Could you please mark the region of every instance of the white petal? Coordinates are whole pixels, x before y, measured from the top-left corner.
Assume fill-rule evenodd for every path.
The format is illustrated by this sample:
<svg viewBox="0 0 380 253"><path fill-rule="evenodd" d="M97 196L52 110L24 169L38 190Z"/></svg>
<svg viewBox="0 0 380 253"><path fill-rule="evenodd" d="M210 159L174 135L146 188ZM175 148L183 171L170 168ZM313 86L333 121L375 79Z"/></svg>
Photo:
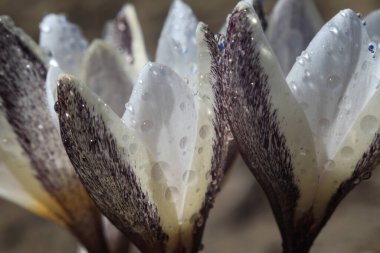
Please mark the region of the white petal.
<svg viewBox="0 0 380 253"><path fill-rule="evenodd" d="M337 15L327 24L323 27L310 44L306 51L300 56L287 78L288 83L300 104L304 106L309 123L313 131L318 158L318 164L322 171L329 162L336 154L341 144L360 113L374 93L379 83L379 76L374 68L378 59L374 58L375 54L368 51L370 41L361 21L353 11L346 10Z"/></svg>
<svg viewBox="0 0 380 253"><path fill-rule="evenodd" d="M15 203L33 212L50 219L54 219L54 215L42 204L30 194L28 192L18 181L0 160L0 197L1 197L7 200ZM7 141L5 140L0 140L1 141Z"/></svg>
<svg viewBox="0 0 380 253"><path fill-rule="evenodd" d="M197 70L196 61L196 29L198 21L197 20L189 6L182 2L182 0L175 0L171 7L163 29L161 33L156 55L156 62L169 66L172 69L180 76L191 81L194 77Z"/></svg>
<svg viewBox="0 0 380 253"><path fill-rule="evenodd" d="M126 61L118 53L116 50L104 42L99 40L95 40L88 49L83 59L82 80L100 97L112 108L114 112L121 117L125 109L125 103L128 101L133 88L132 83L125 69Z"/></svg>
<svg viewBox="0 0 380 253"><path fill-rule="evenodd" d="M124 56L127 63L125 67L128 72L130 77L134 83L137 79L139 72L148 61L145 46L143 35L141 28L134 6L131 4L126 4L123 8L118 14L114 21L112 21L106 24L105 33L105 40L116 48L121 51Z"/></svg>
<svg viewBox="0 0 380 253"><path fill-rule="evenodd" d="M39 43L41 47L51 52L52 56L58 63L60 68L66 73L79 74L81 60L88 44L86 40L83 36L78 26L69 22L64 15L60 15L50 14L45 16L40 25L40 34Z"/></svg>
<svg viewBox="0 0 380 253"><path fill-rule="evenodd" d="M366 28L371 39L377 42L378 43L380 43L380 10L376 10L367 15L365 19L366 23Z"/></svg>
<svg viewBox="0 0 380 253"><path fill-rule="evenodd" d="M189 87L186 82L168 67L155 63L148 63L142 71L129 101L123 120L128 127L134 130L139 139L143 141L145 145L152 153L156 161L165 165L165 176L168 186L172 188L175 202L177 205L177 210L180 216L180 207L183 199L177 199L184 195L184 175L190 168L195 146L195 142L197 134L196 124L198 115L195 106L193 91Z"/></svg>
<svg viewBox="0 0 380 253"><path fill-rule="evenodd" d="M313 0L279 0L275 6L269 22L267 33L268 39L275 53L279 60L282 69L285 74L289 72L296 58L306 47L323 24L322 20Z"/></svg>

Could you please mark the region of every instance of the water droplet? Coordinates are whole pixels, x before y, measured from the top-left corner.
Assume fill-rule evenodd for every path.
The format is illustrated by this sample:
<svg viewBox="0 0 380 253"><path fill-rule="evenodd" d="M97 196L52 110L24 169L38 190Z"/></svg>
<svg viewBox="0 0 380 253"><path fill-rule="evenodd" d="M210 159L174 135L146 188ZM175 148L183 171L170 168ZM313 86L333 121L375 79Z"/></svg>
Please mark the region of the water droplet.
<svg viewBox="0 0 380 253"><path fill-rule="evenodd" d="M42 124L38 124L37 128L38 126L38 129L42 130L43 129L43 125Z"/></svg>
<svg viewBox="0 0 380 253"><path fill-rule="evenodd" d="M350 159L354 157L351 157L354 155L354 151L353 148L349 147L350 146L346 146L342 148L340 152L341 152L341 154L342 158L346 159Z"/></svg>
<svg viewBox="0 0 380 253"><path fill-rule="evenodd" d="M362 70L365 71L368 69L371 64L367 61L364 61L361 67Z"/></svg>
<svg viewBox="0 0 380 253"><path fill-rule="evenodd" d="M369 43L368 47L368 51L373 54L376 52L376 44L374 42L370 42L372 43Z"/></svg>
<svg viewBox="0 0 380 253"><path fill-rule="evenodd" d="M324 132L326 132L330 125L330 121L328 119L324 118L323 118L321 119L320 119L319 123L321 126L321 130Z"/></svg>
<svg viewBox="0 0 380 253"><path fill-rule="evenodd" d="M165 192L165 199L169 201L177 201L179 197L179 192L177 188L175 187L168 187Z"/></svg>
<svg viewBox="0 0 380 253"><path fill-rule="evenodd" d="M367 171L369 172L365 172L365 173L361 175L360 180L366 180L370 179L372 174L371 171Z"/></svg>
<svg viewBox="0 0 380 253"><path fill-rule="evenodd" d="M199 227L200 227L204 224L204 220L203 216L200 215L196 221L196 225Z"/></svg>
<svg viewBox="0 0 380 253"><path fill-rule="evenodd" d="M159 73L155 70L152 71L153 75L157 76L158 74Z"/></svg>
<svg viewBox="0 0 380 253"><path fill-rule="evenodd" d="M127 103L126 102L126 106L125 104L127 110L132 114L134 114L134 109L132 105L133 104Z"/></svg>
<svg viewBox="0 0 380 253"><path fill-rule="evenodd" d="M70 115L67 111L65 114L66 118L69 118L70 116Z"/></svg>
<svg viewBox="0 0 380 253"><path fill-rule="evenodd" d="M306 156L307 155L307 151L303 148L301 146L299 154L301 156Z"/></svg>
<svg viewBox="0 0 380 253"><path fill-rule="evenodd" d="M179 144L180 148L183 149L186 147L187 141L187 137L185 136L181 138Z"/></svg>
<svg viewBox="0 0 380 253"><path fill-rule="evenodd" d="M58 101L56 101L54 105L54 109L56 113L59 113L60 107L60 105Z"/></svg>
<svg viewBox="0 0 380 253"><path fill-rule="evenodd" d="M201 126L201 127L199 131L199 134L202 139L206 139L210 133L210 126L206 125L205 125Z"/></svg>
<svg viewBox="0 0 380 253"><path fill-rule="evenodd" d="M161 182L166 179L165 178L164 171L169 169L169 164L163 161L161 161L154 164L151 170L151 177L154 181Z"/></svg>
<svg viewBox="0 0 380 253"><path fill-rule="evenodd" d="M302 66L304 66L305 63L303 58L301 57L297 57L297 62Z"/></svg>
<svg viewBox="0 0 380 253"><path fill-rule="evenodd" d="M311 58L309 53L307 51L303 51L301 55L302 55L304 59L308 62L311 62Z"/></svg>
<svg viewBox="0 0 380 253"><path fill-rule="evenodd" d="M327 82L327 86L330 88L334 88L340 85L341 83L341 78L339 76L335 75L332 75L328 77Z"/></svg>
<svg viewBox="0 0 380 253"><path fill-rule="evenodd" d="M183 181L189 184L192 184L196 182L197 180L197 175L195 171L193 170L188 170L183 173L183 178L182 176Z"/></svg>
<svg viewBox="0 0 380 253"><path fill-rule="evenodd" d="M290 83L290 87L293 91L297 91L297 85L295 81L293 81Z"/></svg>
<svg viewBox="0 0 380 253"><path fill-rule="evenodd" d="M334 161L332 160L328 160L325 164L325 168L326 170L330 170L334 169L336 165Z"/></svg>
<svg viewBox="0 0 380 253"><path fill-rule="evenodd" d="M185 103L183 101L182 104L181 102L179 106L181 111L184 111L186 107Z"/></svg>
<svg viewBox="0 0 380 253"><path fill-rule="evenodd" d="M150 120L145 120L141 125L141 131L143 132L147 132L151 131L154 125L153 122L149 121Z"/></svg>
<svg viewBox="0 0 380 253"><path fill-rule="evenodd" d="M150 96L148 92L144 92L142 95L142 99L145 101L148 101Z"/></svg>
<svg viewBox="0 0 380 253"><path fill-rule="evenodd" d="M360 123L361 130L365 133L368 134L372 135L377 132L377 131L379 127L379 122L377 118L375 116L371 115L366 115L368 116L363 117Z"/></svg>
<svg viewBox="0 0 380 253"><path fill-rule="evenodd" d="M136 143L131 143L129 146L129 152L132 154L136 153L138 146Z"/></svg>
<svg viewBox="0 0 380 253"><path fill-rule="evenodd" d="M305 111L307 109L309 105L305 102L301 102L300 104Z"/></svg>
<svg viewBox="0 0 380 253"><path fill-rule="evenodd" d="M329 30L329 31L335 35L339 35L338 34L339 31L337 27L333 26L331 26Z"/></svg>

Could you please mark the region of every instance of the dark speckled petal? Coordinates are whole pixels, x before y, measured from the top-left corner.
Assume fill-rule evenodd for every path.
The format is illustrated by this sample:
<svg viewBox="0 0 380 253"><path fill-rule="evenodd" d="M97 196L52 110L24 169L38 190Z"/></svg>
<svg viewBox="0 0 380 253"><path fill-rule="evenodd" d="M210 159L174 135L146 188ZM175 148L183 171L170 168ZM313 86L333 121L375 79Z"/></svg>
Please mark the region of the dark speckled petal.
<svg viewBox="0 0 380 253"><path fill-rule="evenodd" d="M213 55L218 82L217 93L220 97L218 103L226 106L231 129L244 159L268 196L281 231L285 244L292 243L291 237L299 231L293 227L295 223L298 227L299 217L306 215L312 204L313 195L317 186L318 171L315 160L315 154L312 135L302 108L293 97L275 57L266 39L258 17L249 3L241 1L231 15L227 31L226 49L223 55L218 55L215 49ZM216 43L210 39L208 44L212 45ZM303 150L309 154L304 156Z"/></svg>
<svg viewBox="0 0 380 253"><path fill-rule="evenodd" d="M106 217L118 228L136 245L144 252L164 252L168 244L176 244L176 238L168 235L178 233L178 226L173 203L161 200L165 197L159 194L167 187L158 180L151 180L150 174L154 174L154 179L160 178L159 168L162 164L154 164L149 153L144 146L126 127L118 116L99 98L86 87L81 85L73 77L65 76L60 79L58 89L58 105L59 119L62 138L68 155L83 183L94 201ZM153 166L157 171L149 171Z"/></svg>
<svg viewBox="0 0 380 253"><path fill-rule="evenodd" d="M46 67L44 57L32 40L19 29L15 27L12 21L6 17L0 17L0 123L2 139L0 143L0 158L5 166L19 183L42 205L41 209L31 209L69 227L72 232L76 235L84 246L91 252L107 252L102 234L100 217L76 175L66 154L58 130L54 125L48 109L45 89Z"/></svg>

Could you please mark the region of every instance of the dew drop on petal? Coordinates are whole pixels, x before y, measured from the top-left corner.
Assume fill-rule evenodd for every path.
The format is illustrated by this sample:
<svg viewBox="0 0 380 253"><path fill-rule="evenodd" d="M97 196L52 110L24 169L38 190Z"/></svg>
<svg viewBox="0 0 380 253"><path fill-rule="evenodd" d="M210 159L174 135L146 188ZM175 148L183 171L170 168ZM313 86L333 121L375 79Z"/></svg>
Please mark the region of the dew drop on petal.
<svg viewBox="0 0 380 253"><path fill-rule="evenodd" d="M329 88L334 88L340 85L341 83L341 78L339 76L335 75L330 75L327 80L327 84Z"/></svg>
<svg viewBox="0 0 380 253"><path fill-rule="evenodd" d="M302 57L298 57L297 60L298 63L302 66L304 66L305 62L303 58Z"/></svg>
<svg viewBox="0 0 380 253"><path fill-rule="evenodd" d="M201 126L201 127L199 131L199 134L202 139L206 139L210 133L210 126L208 125L205 125Z"/></svg>
<svg viewBox="0 0 380 253"><path fill-rule="evenodd" d="M347 159L351 159L354 154L354 152L353 148L349 147L350 146L346 146L342 148L340 152L341 152L341 154L342 158Z"/></svg>
<svg viewBox="0 0 380 253"><path fill-rule="evenodd" d="M175 187L168 187L165 192L165 199L169 201L174 201L178 200L179 194L179 192L177 188Z"/></svg>
<svg viewBox="0 0 380 253"><path fill-rule="evenodd" d="M377 118L375 116L371 115L366 115L368 116L363 117L360 123L360 125L361 129L364 133L373 135L372 134L376 133L379 127L379 122Z"/></svg>
<svg viewBox="0 0 380 253"><path fill-rule="evenodd" d="M154 123L148 120L145 120L141 125L141 131L146 133L147 132L151 131L153 127L154 124L152 124Z"/></svg>
<svg viewBox="0 0 380 253"><path fill-rule="evenodd" d="M192 184L196 182L197 180L197 175L195 171L193 170L188 170L183 173L183 178L182 176L183 181L189 184Z"/></svg>
<svg viewBox="0 0 380 253"><path fill-rule="evenodd" d="M186 106L184 102L183 102L181 103L180 103L179 107L181 111L184 111Z"/></svg>
<svg viewBox="0 0 380 253"><path fill-rule="evenodd" d="M57 100L54 104L54 108L55 112L59 113L60 107L60 105L58 101Z"/></svg>
<svg viewBox="0 0 380 253"><path fill-rule="evenodd" d="M185 136L181 138L179 142L179 145L181 149L184 149L186 147L187 141L187 137Z"/></svg>
<svg viewBox="0 0 380 253"><path fill-rule="evenodd" d="M334 161L332 160L328 160L325 164L325 169L330 170L334 169L336 165Z"/></svg>
<svg viewBox="0 0 380 253"><path fill-rule="evenodd" d="M129 152L132 154L136 153L138 146L136 143L131 143L129 146Z"/></svg>
<svg viewBox="0 0 380 253"><path fill-rule="evenodd" d="M127 110L132 114L134 114L134 109L132 104L130 103L128 103L125 105Z"/></svg>
<svg viewBox="0 0 380 253"><path fill-rule="evenodd" d="M164 181L165 178L164 171L169 169L169 164L168 164L165 162L161 161L154 164L151 169L151 178L155 181L160 182Z"/></svg>
<svg viewBox="0 0 380 253"><path fill-rule="evenodd" d="M339 35L338 34L339 31L337 27L333 26L331 26L329 30L329 31L335 35Z"/></svg>
<svg viewBox="0 0 380 253"><path fill-rule="evenodd" d="M326 132L330 125L330 121L328 119L324 118L323 118L319 120L319 123L321 127L322 132Z"/></svg>

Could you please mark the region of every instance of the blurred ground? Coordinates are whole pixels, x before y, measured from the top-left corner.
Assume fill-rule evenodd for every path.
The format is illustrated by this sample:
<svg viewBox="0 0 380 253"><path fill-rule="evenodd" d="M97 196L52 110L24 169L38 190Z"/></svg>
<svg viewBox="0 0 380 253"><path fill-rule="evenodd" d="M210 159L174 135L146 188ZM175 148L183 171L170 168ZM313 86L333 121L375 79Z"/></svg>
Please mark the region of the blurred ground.
<svg viewBox="0 0 380 253"><path fill-rule="evenodd" d="M243 166L239 166L228 182L218 198L205 232L204 252L216 252L221 253L242 252L275 253L280 252L280 241L278 232L268 205L259 188L254 191L249 191L252 185L252 176ZM380 252L380 222L378 218L380 214L380 175L374 175L373 179L360 185L340 206L315 244L312 253L346 252L369 253ZM41 219L14 205L0 200L0 253L73 253L75 248L75 241L66 231L51 223ZM17 24L34 37L38 39L38 23L45 14L51 12L66 13L71 20L79 24L89 38L99 37L102 30L103 23L114 16L125 1L77 0L53 1L21 0L0 0L0 13L11 16ZM163 21L171 1L167 0L134 0L143 28L150 55L154 55L154 51ZM237 1L228 0L216 0L200 1L193 0L187 1L193 8L199 19L210 25L213 30L217 31ZM341 0L329 1L317 0L318 5L326 21L341 9L350 8L365 15L374 8L380 8L380 0ZM257 201L255 205L244 205L237 209L248 193ZM266 1L266 8L268 12L274 1Z"/></svg>

